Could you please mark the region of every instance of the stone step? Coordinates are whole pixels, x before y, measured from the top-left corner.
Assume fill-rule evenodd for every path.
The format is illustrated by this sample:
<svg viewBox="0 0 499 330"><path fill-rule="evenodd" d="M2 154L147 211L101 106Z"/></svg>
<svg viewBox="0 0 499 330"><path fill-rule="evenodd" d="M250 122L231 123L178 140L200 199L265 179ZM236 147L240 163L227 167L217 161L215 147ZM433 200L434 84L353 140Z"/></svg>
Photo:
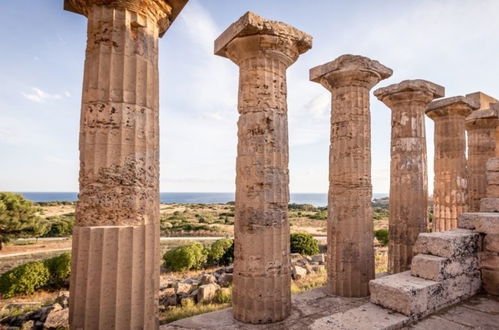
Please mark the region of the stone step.
<svg viewBox="0 0 499 330"><path fill-rule="evenodd" d="M499 235L499 213L481 212L476 212L472 213L465 213L461 214L458 218L458 227L472 230L489 235Z"/></svg>
<svg viewBox="0 0 499 330"><path fill-rule="evenodd" d="M454 230L441 232L427 233L420 233L413 249L414 254L427 254L447 258L456 258L469 256L479 251L481 246L480 239L480 235L470 230L462 229L456 229Z"/></svg>
<svg viewBox="0 0 499 330"><path fill-rule="evenodd" d="M480 272L476 271L472 273L460 275L440 282L428 280L413 276L407 271L382 278L373 280L370 283L371 302L382 306L411 317L413 319L418 319L446 306L458 302L475 294L480 288Z"/></svg>
<svg viewBox="0 0 499 330"><path fill-rule="evenodd" d="M403 272L378 279L370 281L370 302L380 305L408 316L415 315L423 315L428 309L432 308L432 297L436 295L444 289L442 283L411 276L410 271Z"/></svg>
<svg viewBox="0 0 499 330"><path fill-rule="evenodd" d="M423 278L424 279L440 282L449 278L468 273L478 271L478 258L475 256L471 256L455 259L444 258L442 257L425 254L418 254L412 259L411 270L411 275Z"/></svg>
<svg viewBox="0 0 499 330"><path fill-rule="evenodd" d="M489 197L487 198L482 198L480 201L480 212L499 212L499 198Z"/></svg>

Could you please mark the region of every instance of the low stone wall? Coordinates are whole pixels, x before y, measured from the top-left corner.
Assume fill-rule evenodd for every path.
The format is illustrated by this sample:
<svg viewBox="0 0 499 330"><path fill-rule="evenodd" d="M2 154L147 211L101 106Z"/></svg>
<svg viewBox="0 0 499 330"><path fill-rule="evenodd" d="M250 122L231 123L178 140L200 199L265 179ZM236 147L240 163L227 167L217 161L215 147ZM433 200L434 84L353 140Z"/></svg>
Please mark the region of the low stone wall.
<svg viewBox="0 0 499 330"><path fill-rule="evenodd" d="M17 254L10 256L0 256L0 274L2 274L13 268L32 261L37 261L42 260L60 255L67 252L71 251L70 247L66 249L61 249L42 252L36 252L24 254Z"/></svg>

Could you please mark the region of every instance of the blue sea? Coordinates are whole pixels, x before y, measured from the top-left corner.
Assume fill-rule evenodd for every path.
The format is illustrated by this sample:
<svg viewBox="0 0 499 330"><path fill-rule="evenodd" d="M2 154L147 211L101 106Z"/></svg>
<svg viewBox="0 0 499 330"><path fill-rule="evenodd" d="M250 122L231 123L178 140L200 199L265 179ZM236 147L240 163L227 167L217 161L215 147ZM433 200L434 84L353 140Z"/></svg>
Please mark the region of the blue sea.
<svg viewBox="0 0 499 330"><path fill-rule="evenodd" d="M160 203L226 203L235 200L235 193L216 193L202 192L162 192L160 195ZM66 201L77 201L77 192L20 192L24 197L35 202ZM327 205L327 193L291 193L290 199L291 199L290 203L305 204L310 204L321 207ZM389 196L385 193L374 193L374 198L380 198Z"/></svg>

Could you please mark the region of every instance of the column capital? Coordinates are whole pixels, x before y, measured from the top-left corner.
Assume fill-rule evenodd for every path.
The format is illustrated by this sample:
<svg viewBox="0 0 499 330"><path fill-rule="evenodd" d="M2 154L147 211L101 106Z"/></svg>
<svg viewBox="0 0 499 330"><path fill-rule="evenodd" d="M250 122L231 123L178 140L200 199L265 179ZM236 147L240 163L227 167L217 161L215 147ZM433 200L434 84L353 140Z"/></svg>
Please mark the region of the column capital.
<svg viewBox="0 0 499 330"><path fill-rule="evenodd" d="M405 80L399 83L380 88L374 91L374 95L381 101L391 108L393 106L400 103L404 104L414 102L430 103L433 99L443 97L445 94L445 89L444 87L425 80L417 79L415 80Z"/></svg>
<svg viewBox="0 0 499 330"><path fill-rule="evenodd" d="M481 109L473 111L469 116L466 117L465 122L465 126L467 130L479 129L484 128L494 128L498 126L499 120L498 114L497 110L491 109Z"/></svg>
<svg viewBox="0 0 499 330"><path fill-rule="evenodd" d="M479 105L473 100L463 96L455 96L434 101L428 104L426 111L426 115L435 121L438 118L445 117L453 114L456 115L465 117L469 115L472 111L478 109Z"/></svg>
<svg viewBox="0 0 499 330"><path fill-rule="evenodd" d="M291 64L297 59L299 55L309 50L312 46L312 37L309 35L285 23L265 19L252 12L248 12L231 25L215 40L214 47L214 54L228 58L237 64L244 59L255 55L255 53L265 52L266 55L274 53L279 56L284 56L285 60Z"/></svg>
<svg viewBox="0 0 499 330"><path fill-rule="evenodd" d="M64 0L64 8L65 10L88 16L91 7L96 6L107 6L113 8L129 10L153 19L157 22L160 36L164 34L188 1L189 0Z"/></svg>
<svg viewBox="0 0 499 330"><path fill-rule="evenodd" d="M393 71L389 68L376 61L363 56L346 54L341 56L330 62L315 67L310 70L310 80L321 84L329 90L336 87L349 86L363 86L370 89L380 81L391 76Z"/></svg>
<svg viewBox="0 0 499 330"><path fill-rule="evenodd" d="M473 100L479 106L478 110L487 109L491 108L491 104L499 102L499 100L498 100L493 97L482 92L478 91L479 92L470 93L465 95L467 98Z"/></svg>

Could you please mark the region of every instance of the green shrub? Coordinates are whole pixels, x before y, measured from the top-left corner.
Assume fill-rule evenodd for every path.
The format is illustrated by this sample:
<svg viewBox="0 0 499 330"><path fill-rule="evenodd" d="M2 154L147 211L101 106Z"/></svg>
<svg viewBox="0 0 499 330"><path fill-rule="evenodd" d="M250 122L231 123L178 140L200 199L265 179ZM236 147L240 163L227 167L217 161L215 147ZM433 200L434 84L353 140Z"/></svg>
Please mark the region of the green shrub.
<svg viewBox="0 0 499 330"><path fill-rule="evenodd" d="M49 271L43 262L39 261L34 262L30 262L15 268L5 273L0 276L0 292L5 299L19 294L31 294L36 290L47 285L50 278Z"/></svg>
<svg viewBox="0 0 499 330"><path fill-rule="evenodd" d="M290 241L291 253L299 253L305 255L314 255L319 253L319 247L318 240L314 239L312 235L304 233L295 233L290 235Z"/></svg>
<svg viewBox="0 0 499 330"><path fill-rule="evenodd" d="M310 219L315 220L326 220L328 217L327 210L320 210L313 214L308 216Z"/></svg>
<svg viewBox="0 0 499 330"><path fill-rule="evenodd" d="M49 271L50 277L48 285L55 288L59 288L65 286L68 282L71 271L71 257L70 253L65 253L58 256L48 259L44 260L45 265Z"/></svg>
<svg viewBox="0 0 499 330"><path fill-rule="evenodd" d="M74 214L67 214L67 215L48 217L46 219L49 228L47 232L42 237L62 237L71 236L75 220Z"/></svg>
<svg viewBox="0 0 499 330"><path fill-rule="evenodd" d="M184 271L194 269L199 269L203 267L206 263L207 259L207 252L205 248L199 243L190 244L178 247L166 252L163 257L164 261L164 265L168 270L173 271Z"/></svg>
<svg viewBox="0 0 499 330"><path fill-rule="evenodd" d="M389 241L388 229L379 229L374 232L374 235L379 242L382 246L387 246Z"/></svg>
<svg viewBox="0 0 499 330"><path fill-rule="evenodd" d="M216 291L213 301L216 303L221 304L226 304L231 302L232 300L232 289L230 288L221 288Z"/></svg>
<svg viewBox="0 0 499 330"><path fill-rule="evenodd" d="M211 265L228 265L233 262L233 248L234 240L225 238L216 241L212 244L208 252L208 263Z"/></svg>

